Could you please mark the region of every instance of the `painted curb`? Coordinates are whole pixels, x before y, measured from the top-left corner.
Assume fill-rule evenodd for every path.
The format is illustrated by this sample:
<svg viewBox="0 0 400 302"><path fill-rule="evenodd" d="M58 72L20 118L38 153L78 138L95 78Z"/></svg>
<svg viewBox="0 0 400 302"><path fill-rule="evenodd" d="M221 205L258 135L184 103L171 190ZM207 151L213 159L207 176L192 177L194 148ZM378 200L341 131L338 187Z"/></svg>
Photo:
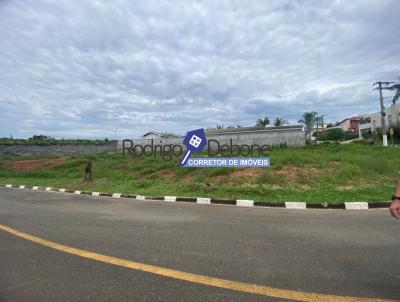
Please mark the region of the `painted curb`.
<svg viewBox="0 0 400 302"><path fill-rule="evenodd" d="M197 198L195 197L177 197L176 200L178 202L191 202L195 203L197 202Z"/></svg>
<svg viewBox="0 0 400 302"><path fill-rule="evenodd" d="M389 208L391 201L373 202L345 202L332 204L324 202L324 203L287 202L281 202L259 201L240 199L239 200L198 197L159 196L146 196L130 194L115 193L82 191L65 189L64 188L60 189L49 187L4 184L0 184L0 187L26 189L38 190L46 192L56 192L76 194L82 194L97 197L102 196L116 198L123 198L141 200L158 200L168 202L180 202L202 204L226 205L242 207L255 207L270 208L293 209L335 209L358 210L363 210L383 208Z"/></svg>
<svg viewBox="0 0 400 302"><path fill-rule="evenodd" d="M212 204L223 205L236 205L236 200L232 200L220 199L216 199L212 198L211 201Z"/></svg>
<svg viewBox="0 0 400 302"><path fill-rule="evenodd" d="M176 202L176 196L164 196L164 201L169 202Z"/></svg>
<svg viewBox="0 0 400 302"><path fill-rule="evenodd" d="M288 209L306 209L306 203L298 202L285 202L285 207Z"/></svg>
<svg viewBox="0 0 400 302"><path fill-rule="evenodd" d="M212 199L208 198L197 197L196 203L199 204L211 204L211 200Z"/></svg>
<svg viewBox="0 0 400 302"><path fill-rule="evenodd" d="M360 210L364 209L364 210L369 208L367 202L347 202L345 203L345 207L346 209L355 210Z"/></svg>
<svg viewBox="0 0 400 302"><path fill-rule="evenodd" d="M254 201L252 200L237 200L236 202L236 206L245 207L253 207L254 205Z"/></svg>

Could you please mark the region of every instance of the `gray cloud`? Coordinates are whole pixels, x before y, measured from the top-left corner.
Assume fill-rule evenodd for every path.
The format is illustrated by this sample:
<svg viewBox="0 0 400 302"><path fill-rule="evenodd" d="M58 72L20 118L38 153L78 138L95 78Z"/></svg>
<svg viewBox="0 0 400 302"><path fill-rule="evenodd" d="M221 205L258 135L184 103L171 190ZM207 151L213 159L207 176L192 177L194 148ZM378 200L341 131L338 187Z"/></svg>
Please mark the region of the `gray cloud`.
<svg viewBox="0 0 400 302"><path fill-rule="evenodd" d="M27 137L38 133L61 137L113 137L115 127L120 138L139 136L150 129L182 133L196 127L212 127L216 124L251 125L261 116L282 116L295 123L305 110L313 110L326 115L326 119L334 121L369 110L373 112L378 95L370 85L377 80L395 80L400 74L399 7L395 1L192 1L141 2L137 1L0 1L0 117L1 123L0 136Z"/></svg>

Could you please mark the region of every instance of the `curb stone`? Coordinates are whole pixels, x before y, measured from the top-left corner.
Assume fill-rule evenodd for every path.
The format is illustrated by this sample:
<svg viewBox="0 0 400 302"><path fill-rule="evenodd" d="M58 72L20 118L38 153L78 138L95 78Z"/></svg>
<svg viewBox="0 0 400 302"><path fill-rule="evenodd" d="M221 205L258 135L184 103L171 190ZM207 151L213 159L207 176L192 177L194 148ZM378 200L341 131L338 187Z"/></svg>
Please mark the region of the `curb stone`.
<svg viewBox="0 0 400 302"><path fill-rule="evenodd" d="M236 205L236 200L230 200L220 199L216 199L212 198L211 200L211 204L224 205Z"/></svg>
<svg viewBox="0 0 400 302"><path fill-rule="evenodd" d="M236 200L236 206L247 207L253 207L254 205L254 200Z"/></svg>
<svg viewBox="0 0 400 302"><path fill-rule="evenodd" d="M306 209L306 203L300 202L285 202L285 207L288 209Z"/></svg>
<svg viewBox="0 0 400 302"><path fill-rule="evenodd" d="M195 197L177 197L176 200L178 202L192 202L196 203L197 202L197 198Z"/></svg>
<svg viewBox="0 0 400 302"><path fill-rule="evenodd" d="M176 202L176 196L164 196L164 201L169 202Z"/></svg>
<svg viewBox="0 0 400 302"><path fill-rule="evenodd" d="M157 200L164 201L164 197L162 196L145 196L145 200ZM135 195L131 195L134 196L130 198L135 198Z"/></svg>
<svg viewBox="0 0 400 302"><path fill-rule="evenodd" d="M199 204L211 204L211 199L209 198L197 197L196 203Z"/></svg>
<svg viewBox="0 0 400 302"><path fill-rule="evenodd" d="M108 197L112 197L113 194L109 193L102 192L98 195Z"/></svg>
<svg viewBox="0 0 400 302"><path fill-rule="evenodd" d="M366 202L346 202L345 204L345 208L347 209L354 210L368 209L368 203Z"/></svg>
<svg viewBox="0 0 400 302"><path fill-rule="evenodd" d="M363 210L383 208L389 208L391 201L373 202L346 202L331 204L333 203L316 203L294 202L280 202L260 201L237 199L239 200L198 197L159 196L146 196L130 194L99 192L82 191L65 189L63 188L60 189L49 187L18 185L6 184L0 184L0 187L11 188L38 190L46 192L58 192L74 194L82 194L95 197L103 196L106 197L143 200L159 200L167 202L181 202L201 204L228 205L243 207L281 208L285 209L335 209L358 210Z"/></svg>

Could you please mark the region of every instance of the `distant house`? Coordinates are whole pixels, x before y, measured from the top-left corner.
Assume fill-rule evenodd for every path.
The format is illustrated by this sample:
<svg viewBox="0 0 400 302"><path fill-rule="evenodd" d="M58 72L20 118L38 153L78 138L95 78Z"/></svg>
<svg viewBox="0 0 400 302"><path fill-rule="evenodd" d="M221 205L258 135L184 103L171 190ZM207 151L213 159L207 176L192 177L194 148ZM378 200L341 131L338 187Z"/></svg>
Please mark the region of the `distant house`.
<svg viewBox="0 0 400 302"><path fill-rule="evenodd" d="M178 136L173 134L163 133L155 131L145 133L142 137L144 139L152 139L169 138L176 138L180 136Z"/></svg>
<svg viewBox="0 0 400 302"><path fill-rule="evenodd" d="M361 115L362 120L360 126L362 133L372 133L377 129L382 127L381 122L381 114L382 113L378 112L373 113ZM390 105L390 107L385 108L385 114L384 118L386 127L390 128L391 127L400 127L400 103L395 103Z"/></svg>
<svg viewBox="0 0 400 302"><path fill-rule="evenodd" d="M341 121L336 128L340 128L345 131L359 132L359 128L361 119L361 117L350 117L352 118L347 118Z"/></svg>

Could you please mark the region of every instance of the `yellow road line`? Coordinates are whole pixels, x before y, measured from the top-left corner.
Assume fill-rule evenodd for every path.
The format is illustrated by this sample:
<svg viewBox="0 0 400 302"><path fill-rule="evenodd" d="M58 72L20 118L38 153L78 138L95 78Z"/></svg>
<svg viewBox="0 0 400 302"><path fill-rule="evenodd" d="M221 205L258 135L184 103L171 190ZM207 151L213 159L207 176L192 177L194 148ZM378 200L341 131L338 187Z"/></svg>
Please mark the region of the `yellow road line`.
<svg viewBox="0 0 400 302"><path fill-rule="evenodd" d="M399 300L392 300L368 298L362 298L321 294L282 289L259 285L245 283L184 272L176 270L155 266L132 261L100 254L67 246L53 242L34 236L22 232L4 225L0 225L0 229L6 232L47 247L67 253L85 258L136 270L185 281L210 286L248 293L272 297L295 300L296 301L308 301L323 302L327 301L334 302L367 301L384 302L397 301Z"/></svg>

